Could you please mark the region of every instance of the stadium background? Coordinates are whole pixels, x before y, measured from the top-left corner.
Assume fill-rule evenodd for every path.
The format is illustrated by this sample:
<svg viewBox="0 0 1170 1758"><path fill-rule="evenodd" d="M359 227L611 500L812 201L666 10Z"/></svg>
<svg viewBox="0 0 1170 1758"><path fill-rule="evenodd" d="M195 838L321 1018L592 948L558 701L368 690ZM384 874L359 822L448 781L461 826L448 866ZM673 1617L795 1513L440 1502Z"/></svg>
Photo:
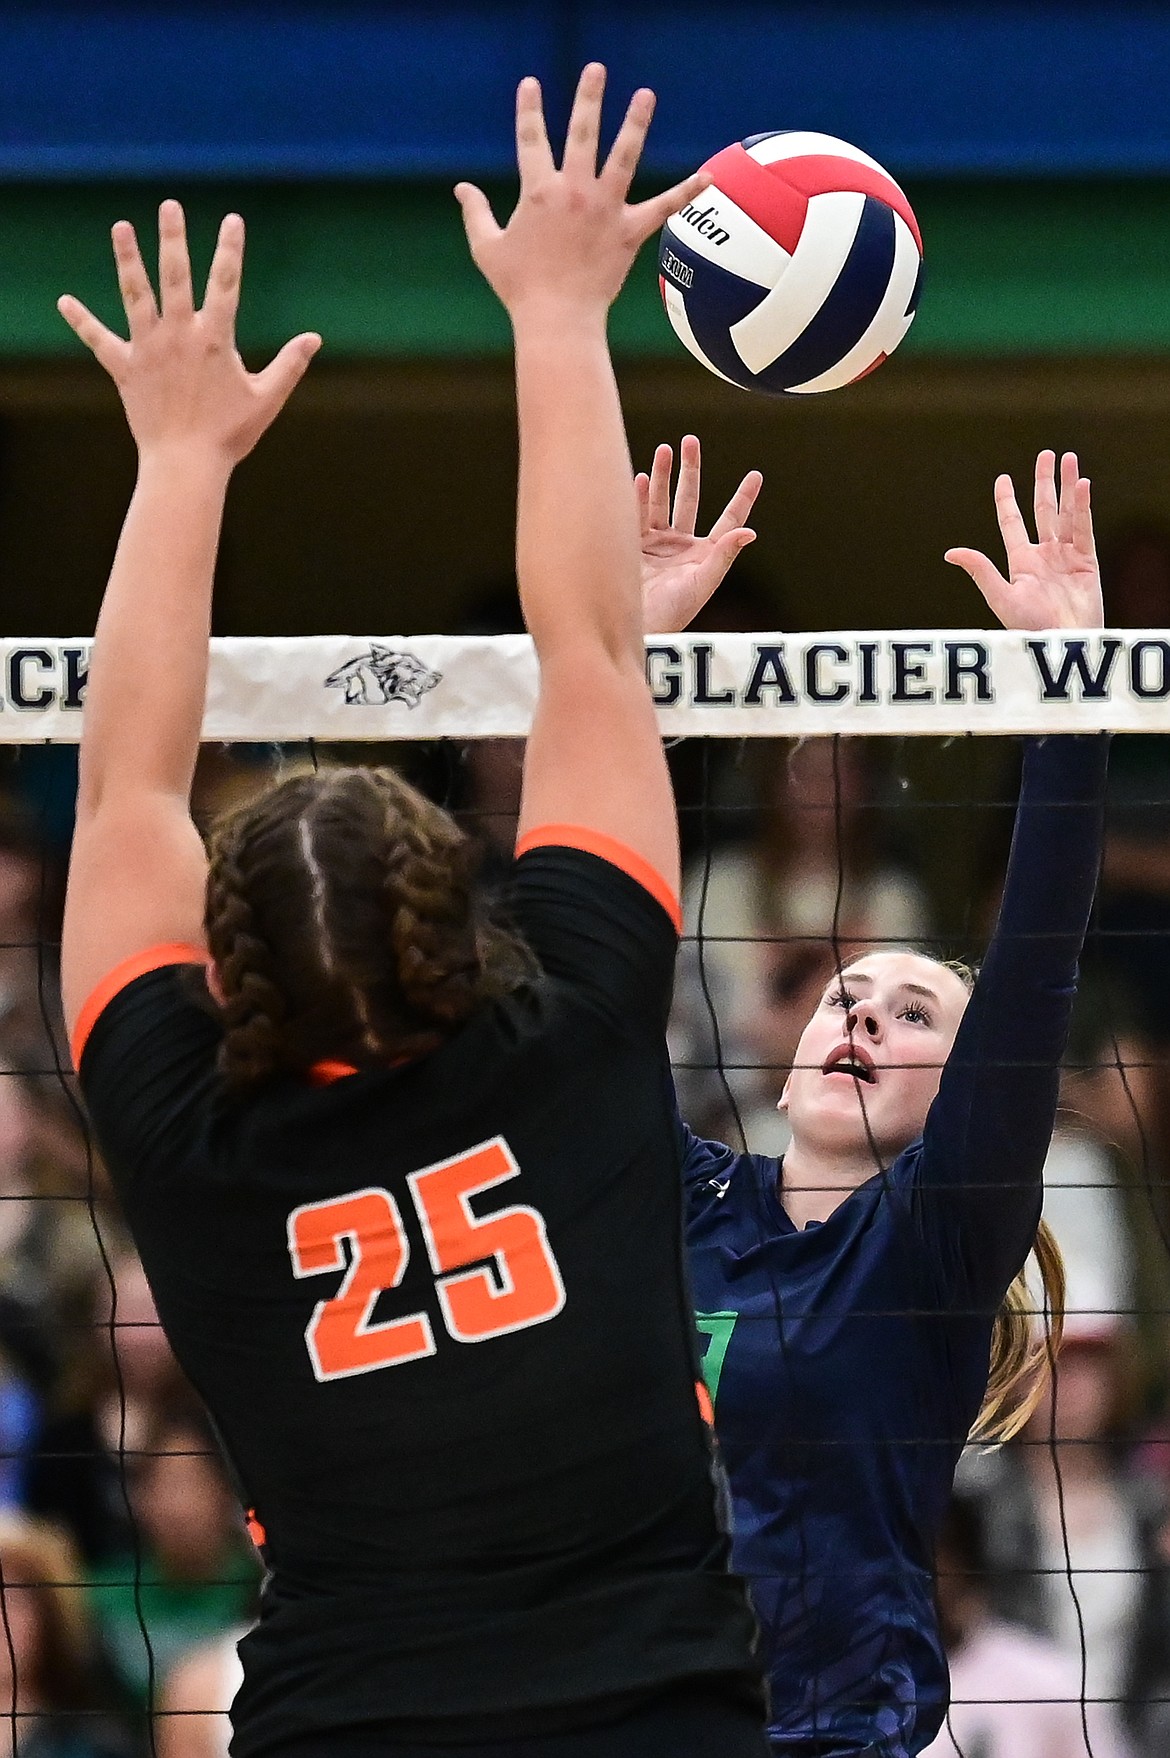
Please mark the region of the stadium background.
<svg viewBox="0 0 1170 1758"><path fill-rule="evenodd" d="M133 453L113 392L54 312L57 294L73 290L110 321L118 315L107 228L125 214L148 242L158 199L177 194L187 205L198 272L222 211L238 207L250 228L241 342L259 361L299 328L319 328L326 347L292 406L232 486L222 555L215 623L219 634L432 633L503 626L511 570L515 444L507 323L469 261L450 185L463 175L485 183L501 212L512 188L511 95L521 73L539 73L555 131L583 60L607 62L614 105L637 83L653 84L661 101L645 164L646 186L664 184L747 132L796 125L842 135L879 158L908 191L925 233L926 279L919 314L895 361L858 387L820 399L756 399L723 385L684 356L661 311L649 251L618 302L612 326L635 460L689 429L703 437L711 509L750 466L765 471L758 541L725 599L728 626L803 629L982 626L988 618L972 586L941 560L951 542L996 549L989 487L1000 468L1025 481L1040 445L1077 448L1091 477L1106 557L1128 544L1129 605L1111 605L1113 621L1170 624L1170 11L1155 4L656 4L305 4L147 3L4 6L0 15L0 571L5 636L89 633L133 477ZM1169 1094L1159 1000L1121 990L1110 1011L1081 1022L1086 1061L1125 1048L1126 1076L1086 1075L1080 1109L1122 1149L1120 1229L1138 1312L1091 1342L1123 1353L1109 1416L1110 1470L1149 1489L1142 1611L1170 1660L1164 1408L1170 1365L1164 1334ZM1002 800L1013 753L983 740L956 764L929 740L864 757L856 788L885 859L918 890L923 929L977 937L990 911L1007 813L961 808L962 793ZM74 1345L104 1297L80 1286L55 1219L34 1251L18 1230L0 1244L0 1302L38 1313L53 1366L21 1358L21 1318L3 1340L33 1411L23 1429L11 1394L0 1502L44 1506L31 1461L50 1424L107 1394L109 1374ZM0 1059L19 1070L39 1015L26 925L45 916L67 835L70 758L6 757L0 809ZM38 1079L18 1077L26 1115L0 1134L0 1195L84 1206L84 1166L67 1110ZM711 759L682 760L695 854L749 806L760 847L811 808L796 777L782 806L746 760L711 804ZM1170 914L1169 788L1131 787L1129 884ZM1138 1723L1142 1754L1170 1753L1159 1683ZM694 1079L698 1121L729 1128L720 1089ZM150 1411L152 1365L129 1365L141 1378L143 1456L162 1444ZM106 1646L133 1642L141 1594L109 1616ZM808 971L771 971L769 1004L778 1015ZM680 1015L682 1059L709 1060L705 1029ZM207 795L224 791L213 757Z"/></svg>

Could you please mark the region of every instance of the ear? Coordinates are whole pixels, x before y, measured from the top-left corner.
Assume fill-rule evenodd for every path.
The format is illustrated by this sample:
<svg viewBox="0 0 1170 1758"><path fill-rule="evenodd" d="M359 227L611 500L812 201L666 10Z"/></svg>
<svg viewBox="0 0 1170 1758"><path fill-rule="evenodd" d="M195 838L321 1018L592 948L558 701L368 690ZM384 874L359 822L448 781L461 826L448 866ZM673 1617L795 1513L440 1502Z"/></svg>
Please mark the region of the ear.
<svg viewBox="0 0 1170 1758"><path fill-rule="evenodd" d="M221 979L215 964L209 960L205 972L206 981L209 992L216 1004L222 1008L226 1003L226 998Z"/></svg>

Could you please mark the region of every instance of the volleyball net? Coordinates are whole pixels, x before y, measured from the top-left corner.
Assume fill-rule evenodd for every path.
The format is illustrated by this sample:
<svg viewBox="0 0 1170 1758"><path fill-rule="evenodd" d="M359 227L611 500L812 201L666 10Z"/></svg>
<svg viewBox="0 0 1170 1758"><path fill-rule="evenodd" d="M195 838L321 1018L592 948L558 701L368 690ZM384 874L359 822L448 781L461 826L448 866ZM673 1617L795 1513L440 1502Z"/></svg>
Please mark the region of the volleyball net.
<svg viewBox="0 0 1170 1758"><path fill-rule="evenodd" d="M684 854L684 934L669 1041L682 1114L697 1133L777 1156L787 1143L778 1102L802 1027L834 970L866 947L909 947L977 961L992 927L1015 810L1022 740L1029 735L1114 730L1107 849L1046 1174L1045 1210L1068 1262L1068 1338L1052 1399L1017 1443L965 1457L938 1585L955 1677L955 1708L933 1755L1007 1749L984 1738L986 1718L1067 1709L1066 1752L1115 1758L1123 1723L1153 1752L1170 1728L1170 1302L1170 744L1170 639L1160 630L1053 633L906 630L869 632L694 634L647 639L647 670L674 776ZM9 1715L14 1750L37 1718L76 1717L94 1749L194 1758L226 1747L226 1709L236 1683L233 1643L254 1614L260 1573L206 1426L158 1331L148 1291L85 1126L59 1023L56 952L90 641L0 639L0 1108L0 1715ZM538 674L526 636L215 640L194 809L201 826L290 768L336 761L391 763L452 811L483 846L486 884L506 876ZM719 1374L720 1315L700 1317L708 1377ZM1023 1628L1037 1645L1030 1671L1002 1634Z"/></svg>
<svg viewBox="0 0 1170 1758"><path fill-rule="evenodd" d="M1161 731L1170 729L1170 642L1160 630L1057 632L902 630L794 635L737 633L649 637L646 669L664 737L759 737L975 735L1085 731ZM224 742L462 740L525 736L536 700L537 670L530 639L523 635L478 636L213 638L204 736ZM75 742L79 740L90 640L0 640L0 743Z"/></svg>

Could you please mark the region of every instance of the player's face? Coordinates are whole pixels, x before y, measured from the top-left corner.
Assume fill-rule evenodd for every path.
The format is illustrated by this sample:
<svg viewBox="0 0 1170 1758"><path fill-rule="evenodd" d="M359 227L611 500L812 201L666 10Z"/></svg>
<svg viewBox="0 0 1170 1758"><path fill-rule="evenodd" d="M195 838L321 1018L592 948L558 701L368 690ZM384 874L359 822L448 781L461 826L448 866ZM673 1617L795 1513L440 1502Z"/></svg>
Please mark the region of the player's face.
<svg viewBox="0 0 1170 1758"><path fill-rule="evenodd" d="M854 1154L874 1144L885 1165L920 1134L969 996L960 976L925 956L909 952L869 954L855 962L829 984L802 1035L780 1105L788 1115L794 1138L820 1152Z"/></svg>

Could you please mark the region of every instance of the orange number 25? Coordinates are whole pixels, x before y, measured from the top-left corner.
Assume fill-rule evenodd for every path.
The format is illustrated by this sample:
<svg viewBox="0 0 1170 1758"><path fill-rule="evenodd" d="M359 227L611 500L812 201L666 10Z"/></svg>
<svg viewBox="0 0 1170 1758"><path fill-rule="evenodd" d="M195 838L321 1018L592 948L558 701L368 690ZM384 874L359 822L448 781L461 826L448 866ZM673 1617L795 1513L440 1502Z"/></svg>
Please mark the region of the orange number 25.
<svg viewBox="0 0 1170 1758"><path fill-rule="evenodd" d="M456 1342L474 1343L539 1324L556 1316L565 1304L565 1291L540 1213L527 1205L512 1205L480 1217L472 1208L470 1199L519 1175L520 1170L504 1140L498 1137L463 1154L408 1175L407 1183L421 1224L445 1329ZM324 1381L382 1369L435 1354L436 1343L431 1319L423 1312L376 1323L371 1318L379 1296L403 1281L410 1249L399 1206L389 1191L372 1186L337 1198L298 1206L288 1217L288 1249L297 1278L346 1270L335 1295L317 1303L304 1335L316 1379Z"/></svg>

